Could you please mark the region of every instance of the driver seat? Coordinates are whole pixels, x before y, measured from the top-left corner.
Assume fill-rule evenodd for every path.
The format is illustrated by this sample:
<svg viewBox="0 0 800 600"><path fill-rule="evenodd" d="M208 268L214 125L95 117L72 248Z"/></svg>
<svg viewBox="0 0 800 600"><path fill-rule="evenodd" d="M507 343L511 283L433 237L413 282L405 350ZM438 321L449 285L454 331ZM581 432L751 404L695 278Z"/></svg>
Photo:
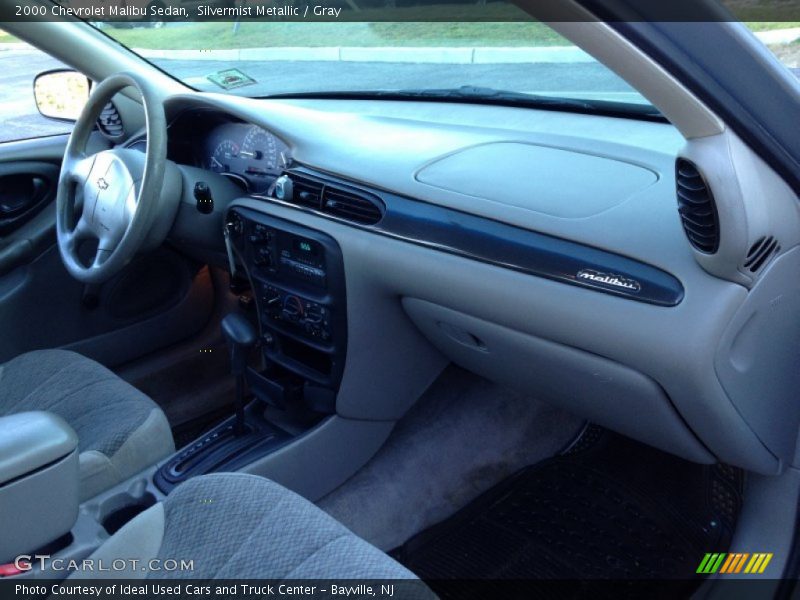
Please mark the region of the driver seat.
<svg viewBox="0 0 800 600"><path fill-rule="evenodd" d="M0 366L0 416L34 410L49 411L63 418L75 431L79 439L80 485L81 502L88 499L142 471L175 451L170 426L162 410L151 399L98 363L71 351L59 350L40 350L23 354Z"/></svg>

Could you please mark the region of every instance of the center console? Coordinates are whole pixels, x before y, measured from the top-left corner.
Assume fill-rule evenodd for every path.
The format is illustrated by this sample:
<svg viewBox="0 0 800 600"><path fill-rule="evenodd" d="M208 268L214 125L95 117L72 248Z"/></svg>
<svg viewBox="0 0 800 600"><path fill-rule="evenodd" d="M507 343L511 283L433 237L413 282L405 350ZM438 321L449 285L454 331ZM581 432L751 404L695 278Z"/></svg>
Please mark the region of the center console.
<svg viewBox="0 0 800 600"><path fill-rule="evenodd" d="M79 495L78 485L79 481L78 440L76 434L66 422L52 413L33 411L0 417L0 532L0 564L7 563L20 553L33 551L69 532L78 517Z"/></svg>
<svg viewBox="0 0 800 600"><path fill-rule="evenodd" d="M157 470L153 482L164 494L189 478L209 472L237 470L275 451L335 412L335 403L343 372L347 345L345 278L341 250L333 238L318 231L242 207L234 207L227 213L225 231L232 273L247 278L253 294L249 312L229 314L223 321L222 328L230 348L232 373L237 378L236 414L180 451ZM266 416L266 407L271 407L272 419Z"/></svg>
<svg viewBox="0 0 800 600"><path fill-rule="evenodd" d="M252 369L248 374L248 380L254 393L279 406L287 400L280 384L282 370L288 381L300 382L302 399L309 407L321 412L332 413L344 366L347 340L345 280L341 250L333 238L321 232L244 208L234 208L228 213L227 232L229 244L239 263L243 265L252 287L260 326L261 349L265 360L279 376L277 381L267 381Z"/></svg>

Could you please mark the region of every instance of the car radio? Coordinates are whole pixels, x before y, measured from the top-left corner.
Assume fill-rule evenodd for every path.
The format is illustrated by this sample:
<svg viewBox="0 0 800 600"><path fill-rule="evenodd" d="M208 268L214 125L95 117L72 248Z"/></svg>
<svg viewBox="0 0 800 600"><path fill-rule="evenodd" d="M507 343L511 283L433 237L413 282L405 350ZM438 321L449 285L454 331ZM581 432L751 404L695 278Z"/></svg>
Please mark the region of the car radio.
<svg viewBox="0 0 800 600"><path fill-rule="evenodd" d="M325 279L326 273L324 248L318 241L261 223L255 222L248 225L241 225L248 229L246 240L248 245L245 249L245 255L259 272L286 279L301 281L325 288Z"/></svg>

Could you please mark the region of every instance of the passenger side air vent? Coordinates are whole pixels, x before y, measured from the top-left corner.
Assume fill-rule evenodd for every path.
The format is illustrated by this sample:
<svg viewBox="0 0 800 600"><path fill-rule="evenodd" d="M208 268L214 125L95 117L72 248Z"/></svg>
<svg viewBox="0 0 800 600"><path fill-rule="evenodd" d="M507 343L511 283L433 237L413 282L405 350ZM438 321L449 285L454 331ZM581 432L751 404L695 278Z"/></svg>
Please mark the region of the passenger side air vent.
<svg viewBox="0 0 800 600"><path fill-rule="evenodd" d="M770 258L776 254L780 249L778 242L773 236L769 236L761 238L754 243L749 250L743 266L752 273L756 273L767 263Z"/></svg>
<svg viewBox="0 0 800 600"><path fill-rule="evenodd" d="M102 133L108 137L114 139L122 137L124 129L121 117L114 104L109 101L103 109L97 120L97 124Z"/></svg>
<svg viewBox="0 0 800 600"><path fill-rule="evenodd" d="M333 187L325 186L323 193L322 210L329 214L362 224L376 224L383 216L382 206L378 200L371 199L365 195L356 194Z"/></svg>
<svg viewBox="0 0 800 600"><path fill-rule="evenodd" d="M676 163L676 173L677 195L680 216L687 237L694 248L701 252L712 254L716 252L719 246L719 227L717 211L713 196L702 175L693 163L685 159L678 159Z"/></svg>

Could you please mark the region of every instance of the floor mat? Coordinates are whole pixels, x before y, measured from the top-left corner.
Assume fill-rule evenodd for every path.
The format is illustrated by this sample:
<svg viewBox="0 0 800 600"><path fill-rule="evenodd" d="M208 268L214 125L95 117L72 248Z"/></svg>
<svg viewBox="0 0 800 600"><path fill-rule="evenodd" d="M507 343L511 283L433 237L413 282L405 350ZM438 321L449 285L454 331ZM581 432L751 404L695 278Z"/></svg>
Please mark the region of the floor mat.
<svg viewBox="0 0 800 600"><path fill-rule="evenodd" d="M484 596L487 590L448 583L437 586L434 580L513 579L585 580L589 579L640 580L683 580L687 593L701 582L695 572L705 553L727 551L741 503L741 472L728 467L696 465L628 439L593 427L580 443L564 454L527 468L483 495L450 519L419 534L393 553L400 561L426 581L432 581L432 588L443 598L476 598ZM580 597L580 583L566 597ZM646 591L639 583L635 593L639 596ZM654 588L649 595L659 597L661 589ZM671 596L676 592L674 585L668 589Z"/></svg>
<svg viewBox="0 0 800 600"><path fill-rule="evenodd" d="M534 398L518 393L451 365L440 376L396 426L386 443L372 459L347 482L319 502L319 506L362 538L384 550L395 548L413 536L456 513L478 497L526 466L557 455L579 435L585 424L583 420Z"/></svg>

